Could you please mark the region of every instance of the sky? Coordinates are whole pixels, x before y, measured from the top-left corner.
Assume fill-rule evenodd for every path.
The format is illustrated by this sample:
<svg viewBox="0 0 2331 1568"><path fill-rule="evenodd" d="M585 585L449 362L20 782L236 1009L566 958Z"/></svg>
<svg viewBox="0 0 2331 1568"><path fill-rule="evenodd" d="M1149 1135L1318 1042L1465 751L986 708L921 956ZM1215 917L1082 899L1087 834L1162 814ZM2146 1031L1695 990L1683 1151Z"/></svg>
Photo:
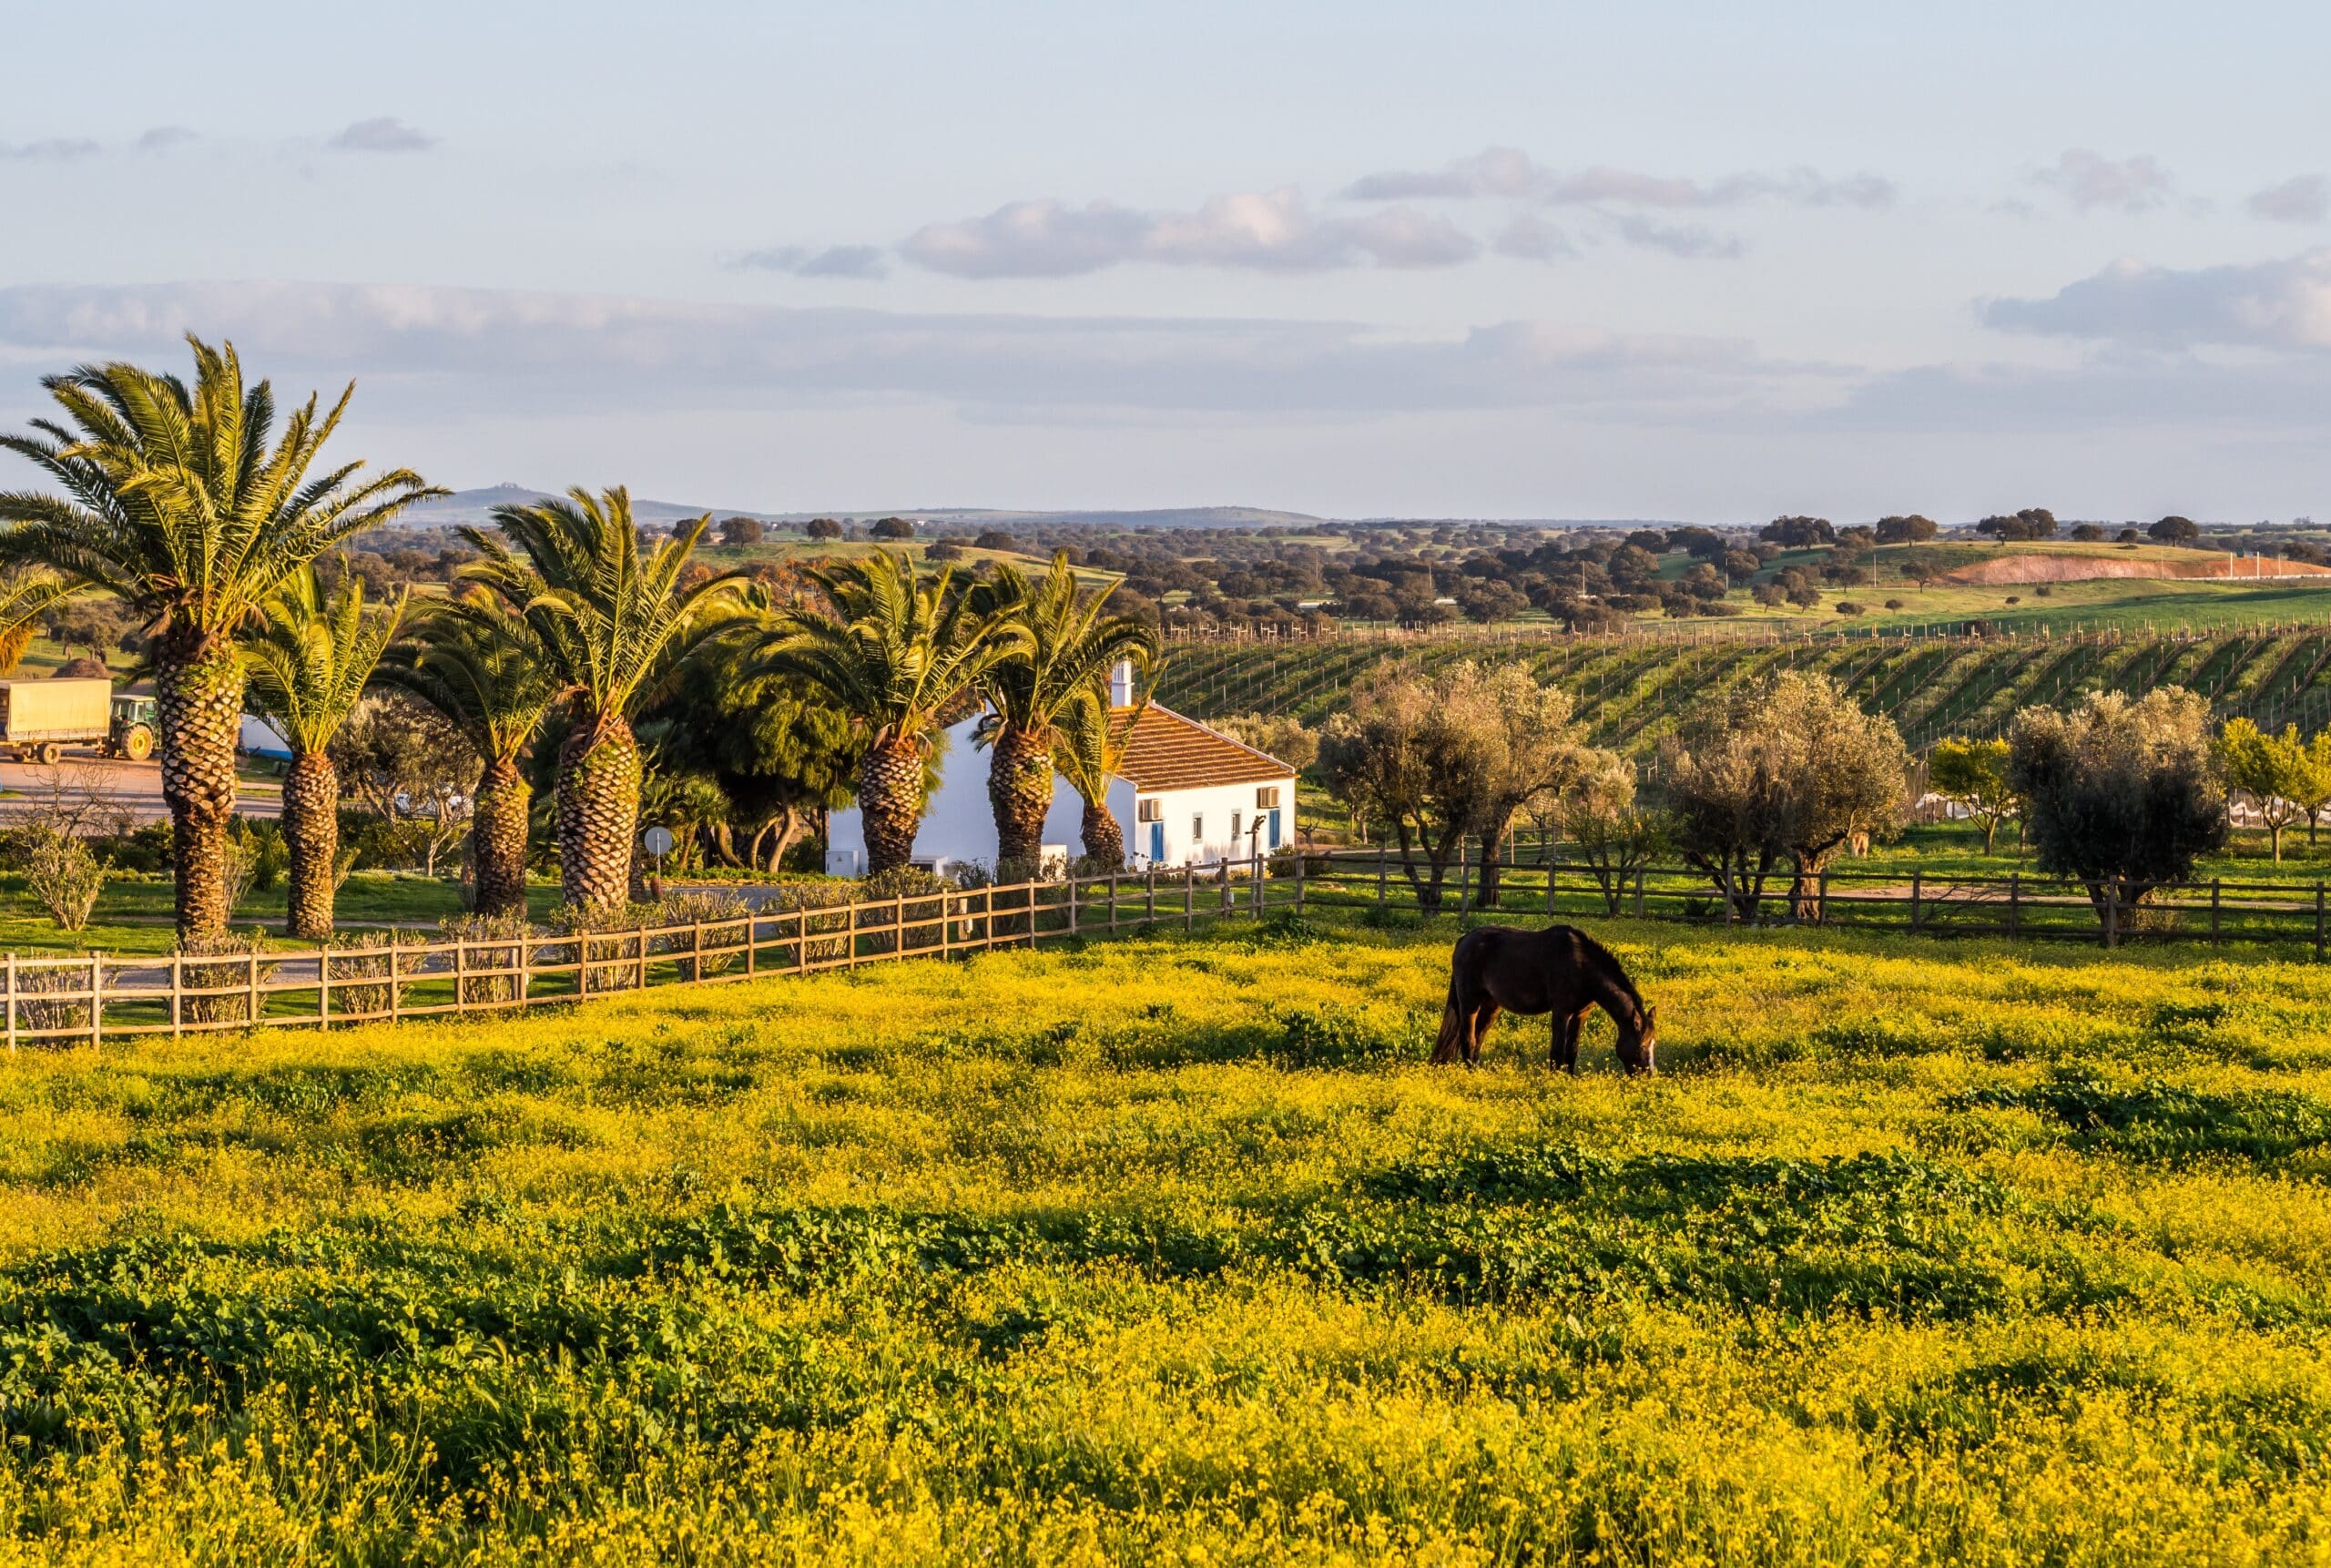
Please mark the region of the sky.
<svg viewBox="0 0 2331 1568"><path fill-rule="evenodd" d="M1257 505L1339 516L1674 518L1711 523L1919 511L1949 522L2038 504L2071 518L2331 519L2331 7L2302 5L265 5L24 6L0 70L0 421L15 429L43 411L38 377L91 359L183 366L182 333L227 339L283 392L358 386L339 450L456 487L626 484L646 497L764 511Z"/></svg>

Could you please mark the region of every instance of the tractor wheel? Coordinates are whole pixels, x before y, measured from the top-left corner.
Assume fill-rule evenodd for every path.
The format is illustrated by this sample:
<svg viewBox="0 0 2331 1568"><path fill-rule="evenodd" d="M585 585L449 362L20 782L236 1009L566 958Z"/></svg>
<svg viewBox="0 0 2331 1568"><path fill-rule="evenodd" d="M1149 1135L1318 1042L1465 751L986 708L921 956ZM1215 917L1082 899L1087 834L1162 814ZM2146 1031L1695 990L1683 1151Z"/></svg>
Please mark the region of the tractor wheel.
<svg viewBox="0 0 2331 1568"><path fill-rule="evenodd" d="M143 761L152 755L155 748L155 738L152 729L144 724L132 725L124 735L122 752L131 761Z"/></svg>
<svg viewBox="0 0 2331 1568"><path fill-rule="evenodd" d="M44 743L39 746L37 754L39 761L43 766L56 767L61 760L63 753L60 744L52 741Z"/></svg>

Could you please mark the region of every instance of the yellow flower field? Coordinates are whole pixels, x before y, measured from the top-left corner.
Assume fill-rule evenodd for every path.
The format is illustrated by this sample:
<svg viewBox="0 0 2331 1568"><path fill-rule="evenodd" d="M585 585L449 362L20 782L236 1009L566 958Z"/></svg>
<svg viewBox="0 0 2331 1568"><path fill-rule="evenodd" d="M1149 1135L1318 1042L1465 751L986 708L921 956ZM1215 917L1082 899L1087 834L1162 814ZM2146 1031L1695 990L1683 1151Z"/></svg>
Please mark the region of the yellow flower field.
<svg viewBox="0 0 2331 1568"><path fill-rule="evenodd" d="M1453 926L1420 932L1284 926L634 996L517 1019L21 1054L0 1066L0 1495L8 1554L35 1562L508 1562L2293 1563L2331 1559L2331 971L2271 960L1598 924L1662 1012L1661 1076L1623 1080L1598 1016L1581 1078L1549 1073L1543 1021L1501 1024L1481 1071L1426 1067Z"/></svg>

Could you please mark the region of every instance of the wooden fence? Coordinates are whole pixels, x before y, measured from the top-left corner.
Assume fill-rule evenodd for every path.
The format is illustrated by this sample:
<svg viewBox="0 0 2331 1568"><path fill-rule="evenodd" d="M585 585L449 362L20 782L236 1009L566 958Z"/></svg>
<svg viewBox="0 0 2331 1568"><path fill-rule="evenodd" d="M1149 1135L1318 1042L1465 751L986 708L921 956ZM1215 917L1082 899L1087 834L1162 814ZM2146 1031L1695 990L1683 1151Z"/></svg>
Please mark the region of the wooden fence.
<svg viewBox="0 0 2331 1568"><path fill-rule="evenodd" d="M1433 909L1409 873L1430 880L1425 861L1388 850L1317 850L1178 868L912 895L650 929L198 956L5 956L5 1045L266 1027L338 1025L558 1004L655 987L801 974L1174 927L1315 908L1513 918L1664 918L1718 925L1806 925L1919 934L2100 941L2098 912L2080 884L2034 876L1939 874L1884 865L1831 868L1795 896L1786 871L1732 894L1698 869L1644 866L1619 874L1559 860L1557 845L1515 835L1498 860L1495 903L1485 901L1478 845L1453 859ZM2292 943L2326 956L2326 882L2216 880L2159 885L2127 916L2122 940Z"/></svg>
<svg viewBox="0 0 2331 1568"><path fill-rule="evenodd" d="M2106 939L2102 911L2081 882L2015 871L1991 875L1930 871L1916 865L1850 863L1832 867L1797 888L1786 869L1731 889L1696 867L1645 866L1613 871L1561 859L1556 844L1517 833L1497 859L1495 904L1484 907L1484 861L1476 844L1462 848L1445 871L1437 914L1669 919L1716 925L1802 925L1938 936L1988 936L2098 942ZM2143 901L2115 908L2116 942L2267 942L2304 945L2320 961L2326 956L2326 881L2214 879L2150 884ZM1316 907L1424 911L1431 873L1422 856L1379 848L1311 852L1305 880L1308 901Z"/></svg>
<svg viewBox="0 0 2331 1568"><path fill-rule="evenodd" d="M944 958L1169 924L1186 929L1301 901L1299 883L1273 899L1269 864L1253 859L1188 869L1009 884L631 931L402 942L345 948L156 957L94 953L59 958L5 955L5 1044L71 1041L280 1026L321 1027L563 1003L632 990L851 969L911 958Z"/></svg>

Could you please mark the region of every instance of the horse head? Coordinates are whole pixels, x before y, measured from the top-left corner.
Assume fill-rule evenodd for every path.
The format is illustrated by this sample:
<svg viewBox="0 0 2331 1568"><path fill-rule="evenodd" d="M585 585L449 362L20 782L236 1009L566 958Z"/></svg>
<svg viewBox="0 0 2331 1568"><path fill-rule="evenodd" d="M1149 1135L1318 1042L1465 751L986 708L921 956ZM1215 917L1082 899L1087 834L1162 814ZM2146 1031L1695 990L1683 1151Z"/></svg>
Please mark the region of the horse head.
<svg viewBox="0 0 2331 1568"><path fill-rule="evenodd" d="M1616 1054L1625 1071L1630 1074L1655 1073L1656 1007L1639 1005L1632 1016L1622 1014L1615 1016L1619 1026Z"/></svg>

